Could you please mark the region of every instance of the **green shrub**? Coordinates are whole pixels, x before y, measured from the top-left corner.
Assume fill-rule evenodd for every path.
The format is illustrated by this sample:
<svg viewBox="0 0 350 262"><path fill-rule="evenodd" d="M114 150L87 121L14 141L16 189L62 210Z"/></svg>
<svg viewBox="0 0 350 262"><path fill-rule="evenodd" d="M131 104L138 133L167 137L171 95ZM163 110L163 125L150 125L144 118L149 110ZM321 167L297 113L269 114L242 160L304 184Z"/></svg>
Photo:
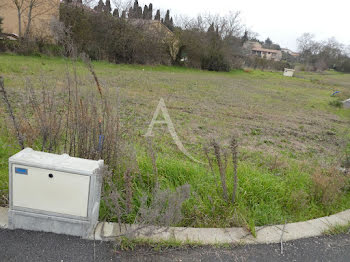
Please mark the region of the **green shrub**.
<svg viewBox="0 0 350 262"><path fill-rule="evenodd" d="M337 108L342 108L343 107L343 103L338 99L339 100L333 100L329 102L329 105Z"/></svg>
<svg viewBox="0 0 350 262"><path fill-rule="evenodd" d="M201 68L205 70L214 71L220 71L229 72L230 70L230 66L228 62L226 60L223 55L217 54L213 54L215 55L211 55L203 57L202 56L201 63Z"/></svg>
<svg viewBox="0 0 350 262"><path fill-rule="evenodd" d="M19 49L20 44L18 43L20 42L12 40L4 39L2 40L0 40L0 52L17 52Z"/></svg>
<svg viewBox="0 0 350 262"><path fill-rule="evenodd" d="M293 68L292 64L289 63L285 61L278 61L268 60L260 57L254 56L250 56L245 58L245 66L250 67L256 69L266 70L264 69L272 70L283 71L285 67L286 68Z"/></svg>

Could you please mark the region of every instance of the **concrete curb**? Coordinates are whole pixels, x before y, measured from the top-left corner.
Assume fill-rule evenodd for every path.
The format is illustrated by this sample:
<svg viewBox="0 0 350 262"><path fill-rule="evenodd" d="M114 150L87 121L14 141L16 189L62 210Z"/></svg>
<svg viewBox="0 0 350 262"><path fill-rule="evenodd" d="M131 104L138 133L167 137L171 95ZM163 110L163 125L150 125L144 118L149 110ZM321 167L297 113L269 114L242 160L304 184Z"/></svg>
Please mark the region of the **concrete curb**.
<svg viewBox="0 0 350 262"><path fill-rule="evenodd" d="M283 241L287 241L318 236L322 235L324 231L333 226L340 225L347 225L350 221L350 209L330 216L328 216L302 222L293 223L289 223L285 225L279 225L256 227L256 239L244 228L195 228L173 227L160 227L152 226L130 225L122 224L120 227L118 223L99 222L95 231L95 236L90 236L89 239L103 240L106 241L113 240L118 236L125 235L129 235L133 237L157 241L175 240L188 243L195 242L203 244L223 244L227 243L236 244L249 244L278 243L281 241L282 231L284 227ZM7 214L8 208L0 208L0 228L7 228Z"/></svg>
<svg viewBox="0 0 350 262"><path fill-rule="evenodd" d="M0 228L7 228L8 222L8 208L0 207Z"/></svg>

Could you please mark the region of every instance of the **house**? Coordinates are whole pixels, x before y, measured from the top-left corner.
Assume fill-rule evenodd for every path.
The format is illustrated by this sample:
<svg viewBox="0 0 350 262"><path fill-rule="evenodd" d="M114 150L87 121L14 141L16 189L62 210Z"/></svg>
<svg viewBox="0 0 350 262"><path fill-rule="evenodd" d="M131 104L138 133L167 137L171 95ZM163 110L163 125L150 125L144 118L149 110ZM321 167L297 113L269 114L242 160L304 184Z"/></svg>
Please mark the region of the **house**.
<svg viewBox="0 0 350 262"><path fill-rule="evenodd" d="M261 44L258 42L250 41L248 41L244 43L243 48L247 50L249 55L252 55L267 59L268 60L276 61L280 61L282 58L282 52L279 50L269 49L263 48Z"/></svg>
<svg viewBox="0 0 350 262"><path fill-rule="evenodd" d="M26 33L31 34L35 36L39 36L43 37L51 35L50 24L53 18L59 18L59 10L60 0L23 0L23 4L20 10L22 12L21 19L21 27L19 27L18 10L13 0L1 0L0 7L0 15L3 19L3 33L16 36L24 36ZM26 32L28 27L30 31ZM34 7L30 8L31 4ZM30 23L29 27L26 26ZM32 19L28 19L29 16Z"/></svg>
<svg viewBox="0 0 350 262"><path fill-rule="evenodd" d="M290 55L294 57L297 57L301 54L291 51L290 49L286 48L282 48L281 51Z"/></svg>

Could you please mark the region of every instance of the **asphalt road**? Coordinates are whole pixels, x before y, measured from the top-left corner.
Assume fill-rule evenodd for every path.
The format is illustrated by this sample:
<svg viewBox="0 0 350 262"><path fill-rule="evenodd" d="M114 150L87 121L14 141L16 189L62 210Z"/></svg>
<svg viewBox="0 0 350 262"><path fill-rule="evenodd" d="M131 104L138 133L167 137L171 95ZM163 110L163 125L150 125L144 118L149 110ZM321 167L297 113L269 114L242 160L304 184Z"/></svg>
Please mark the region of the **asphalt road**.
<svg viewBox="0 0 350 262"><path fill-rule="evenodd" d="M73 261L164 261L280 261L343 261L350 262L350 234L346 234L334 236L324 236L316 238L303 239L284 243L284 251L281 255L280 244L258 245L250 245L225 248L206 247L168 249L161 251L156 251L149 248L137 248L132 251L118 251L111 242L90 241L81 239L76 237L46 233L17 230L12 231L8 230L0 229L0 261L33 261L37 262L44 261L56 261L60 262Z"/></svg>

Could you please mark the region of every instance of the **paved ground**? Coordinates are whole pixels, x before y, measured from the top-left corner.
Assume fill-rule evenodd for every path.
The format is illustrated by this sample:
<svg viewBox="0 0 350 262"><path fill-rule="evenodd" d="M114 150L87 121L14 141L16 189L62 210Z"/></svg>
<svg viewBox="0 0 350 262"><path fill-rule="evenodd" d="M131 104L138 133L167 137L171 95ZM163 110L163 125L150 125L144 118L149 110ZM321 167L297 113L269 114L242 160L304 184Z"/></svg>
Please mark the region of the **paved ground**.
<svg viewBox="0 0 350 262"><path fill-rule="evenodd" d="M298 240L284 243L284 254L281 255L279 244L241 246L226 248L200 247L194 248L184 248L170 249L162 251L155 251L148 248L138 248L133 251L118 251L111 242L90 241L68 236L18 230L13 231L0 229L0 261L56 261L60 262L73 261L163 261L279 261L350 261L350 234L327 237L322 237Z"/></svg>

